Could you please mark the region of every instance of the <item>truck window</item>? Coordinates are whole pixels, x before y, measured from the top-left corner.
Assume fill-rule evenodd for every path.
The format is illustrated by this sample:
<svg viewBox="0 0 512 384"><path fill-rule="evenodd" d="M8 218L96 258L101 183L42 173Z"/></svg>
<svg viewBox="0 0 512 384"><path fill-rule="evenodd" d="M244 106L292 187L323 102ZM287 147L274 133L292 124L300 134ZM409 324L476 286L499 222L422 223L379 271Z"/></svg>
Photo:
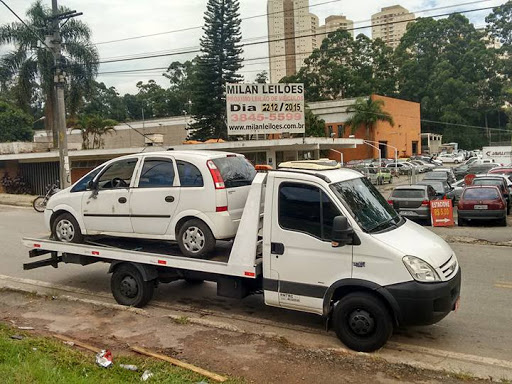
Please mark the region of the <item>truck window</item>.
<svg viewBox="0 0 512 384"><path fill-rule="evenodd" d="M292 183L282 183L279 188L278 211L278 218L279 224L283 229L300 232L304 233L325 241L331 241L332 225L334 217L339 216L340 212L325 193L318 188L311 185Z"/></svg>

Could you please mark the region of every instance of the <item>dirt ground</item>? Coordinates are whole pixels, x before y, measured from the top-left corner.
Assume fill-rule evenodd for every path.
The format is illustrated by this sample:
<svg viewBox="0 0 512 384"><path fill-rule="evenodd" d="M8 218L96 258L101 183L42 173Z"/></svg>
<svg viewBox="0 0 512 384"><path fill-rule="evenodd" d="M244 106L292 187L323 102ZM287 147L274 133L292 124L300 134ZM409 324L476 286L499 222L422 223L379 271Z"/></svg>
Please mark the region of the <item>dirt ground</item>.
<svg viewBox="0 0 512 384"><path fill-rule="evenodd" d="M34 332L43 335L64 334L76 340L88 343L102 349L111 349L114 355L129 354L129 346L141 346L196 365L214 372L254 383L388 383L401 382L424 383L452 383L474 381L470 376L423 370L404 365L391 364L370 355L323 350L308 350L294 345L293 340L281 338L259 336L195 324L185 318L171 318L163 312L157 315L143 311L125 310L52 297L44 297L13 291L0 291L0 321L11 326L34 327Z"/></svg>

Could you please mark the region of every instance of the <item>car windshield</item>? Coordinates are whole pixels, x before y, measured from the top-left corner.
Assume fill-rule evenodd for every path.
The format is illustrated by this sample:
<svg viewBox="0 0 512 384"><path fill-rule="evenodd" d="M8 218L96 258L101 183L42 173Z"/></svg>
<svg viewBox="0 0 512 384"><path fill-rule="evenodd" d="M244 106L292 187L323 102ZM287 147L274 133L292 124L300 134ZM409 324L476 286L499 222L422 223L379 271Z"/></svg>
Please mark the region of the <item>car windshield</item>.
<svg viewBox="0 0 512 384"><path fill-rule="evenodd" d="M489 200L498 199L499 196L497 191L493 188L474 188L470 189L466 189L463 195L463 199L468 200Z"/></svg>
<svg viewBox="0 0 512 384"><path fill-rule="evenodd" d="M444 194L445 192L445 187L443 183L441 182L431 181L433 182L424 182L426 181L418 183L418 185L429 185L433 187L437 194Z"/></svg>
<svg viewBox="0 0 512 384"><path fill-rule="evenodd" d="M420 199L425 197L425 191L421 189L395 189L392 193L391 197L398 198L407 198Z"/></svg>
<svg viewBox="0 0 512 384"><path fill-rule="evenodd" d="M367 178L357 178L332 184L331 188L338 198L347 209L363 230L370 233L388 229L402 224L404 221L371 183Z"/></svg>

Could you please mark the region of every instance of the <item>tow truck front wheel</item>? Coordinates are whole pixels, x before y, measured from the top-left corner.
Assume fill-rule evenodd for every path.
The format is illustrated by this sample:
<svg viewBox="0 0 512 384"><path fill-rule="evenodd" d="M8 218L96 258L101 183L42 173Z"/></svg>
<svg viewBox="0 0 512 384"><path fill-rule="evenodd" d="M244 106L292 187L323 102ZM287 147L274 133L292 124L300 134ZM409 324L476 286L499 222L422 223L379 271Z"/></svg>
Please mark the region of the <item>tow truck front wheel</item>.
<svg viewBox="0 0 512 384"><path fill-rule="evenodd" d="M384 346L392 334L393 330L393 323L389 312L383 302L376 297L368 293L362 292L355 292L347 295L340 299L335 306L333 314L333 320L334 328L339 339L348 347L354 350L364 352L371 352L379 349Z"/></svg>
<svg viewBox="0 0 512 384"><path fill-rule="evenodd" d="M111 291L117 303L127 306L139 307L140 308L144 306L152 299L154 291L155 283L153 280L149 281L145 281L142 275L138 269L132 265L128 264L123 264L116 268L112 274L111 283Z"/></svg>

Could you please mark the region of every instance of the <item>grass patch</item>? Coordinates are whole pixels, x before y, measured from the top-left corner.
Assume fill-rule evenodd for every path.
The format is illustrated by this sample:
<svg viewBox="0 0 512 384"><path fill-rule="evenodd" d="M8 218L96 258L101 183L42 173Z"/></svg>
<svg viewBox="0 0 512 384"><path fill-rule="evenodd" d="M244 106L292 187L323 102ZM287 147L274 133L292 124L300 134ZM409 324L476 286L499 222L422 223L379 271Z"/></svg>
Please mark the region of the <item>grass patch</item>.
<svg viewBox="0 0 512 384"><path fill-rule="evenodd" d="M173 320L176 324L185 325L190 323L190 319L186 316L182 316L178 317L172 318Z"/></svg>
<svg viewBox="0 0 512 384"><path fill-rule="evenodd" d="M93 353L85 352L66 345L52 338L38 337L0 324L0 379L2 383L41 383L56 384L64 383L68 384L81 383L140 383L142 374L145 370L149 370L155 375L146 382L161 383L195 383L207 380L201 376L191 372L154 359L135 356L114 356L114 366L107 369L95 365L95 357ZM139 371L129 371L120 367L119 364L133 364L138 366ZM22 340L12 340L11 335L24 335Z"/></svg>

